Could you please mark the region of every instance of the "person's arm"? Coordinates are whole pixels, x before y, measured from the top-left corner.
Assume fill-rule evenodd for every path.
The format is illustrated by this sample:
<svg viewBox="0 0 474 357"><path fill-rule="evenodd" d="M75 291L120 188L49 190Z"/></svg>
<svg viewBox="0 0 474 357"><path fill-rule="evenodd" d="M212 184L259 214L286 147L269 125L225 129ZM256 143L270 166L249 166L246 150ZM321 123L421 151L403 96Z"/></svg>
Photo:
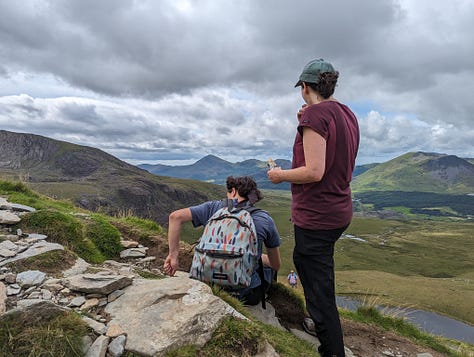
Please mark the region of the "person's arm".
<svg viewBox="0 0 474 357"><path fill-rule="evenodd" d="M179 266L179 240L182 224L192 220L192 214L190 208L186 208L178 210L171 213L169 216L168 237L169 251L168 255L164 263L164 270L167 275L173 276L177 270Z"/></svg>
<svg viewBox="0 0 474 357"><path fill-rule="evenodd" d="M321 180L325 171L326 149L326 141L319 133L308 127L303 127L303 145L305 160L305 165L294 169L284 170L278 167L268 171L267 174L271 182L276 184L284 181L297 184L302 184L322 181Z"/></svg>
<svg viewBox="0 0 474 357"><path fill-rule="evenodd" d="M267 254L262 254L261 259L262 257L262 263L267 266L268 266L277 272L280 268L281 264L281 260L279 251L279 247L274 247L276 248L267 248Z"/></svg>

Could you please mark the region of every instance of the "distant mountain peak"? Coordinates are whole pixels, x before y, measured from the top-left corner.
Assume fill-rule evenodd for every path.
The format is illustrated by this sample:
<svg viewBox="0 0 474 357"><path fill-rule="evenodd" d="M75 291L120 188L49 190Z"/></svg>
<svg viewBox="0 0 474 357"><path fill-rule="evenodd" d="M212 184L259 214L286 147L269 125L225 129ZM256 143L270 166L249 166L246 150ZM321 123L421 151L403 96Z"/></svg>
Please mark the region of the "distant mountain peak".
<svg viewBox="0 0 474 357"><path fill-rule="evenodd" d="M426 152L411 152L398 157L379 165L372 169L368 170L355 178L352 185L355 191L373 190L380 191L408 191L429 192L452 193L469 193L473 191L474 185L474 165L468 161L457 156L438 153Z"/></svg>

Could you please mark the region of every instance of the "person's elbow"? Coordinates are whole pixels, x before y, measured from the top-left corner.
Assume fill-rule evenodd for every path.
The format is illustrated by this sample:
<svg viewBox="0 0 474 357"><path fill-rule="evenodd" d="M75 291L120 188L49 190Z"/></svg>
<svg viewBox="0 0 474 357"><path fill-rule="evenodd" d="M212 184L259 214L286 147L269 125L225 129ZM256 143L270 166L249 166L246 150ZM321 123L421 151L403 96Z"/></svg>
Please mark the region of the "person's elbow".
<svg viewBox="0 0 474 357"><path fill-rule="evenodd" d="M323 179L324 173L324 171L320 169L309 169L307 173L307 177L308 181L313 182L319 182Z"/></svg>
<svg viewBox="0 0 474 357"><path fill-rule="evenodd" d="M279 251L279 248L273 248L267 253L269 253L268 256L270 265L273 270L277 271L280 269L281 265L281 259Z"/></svg>
<svg viewBox="0 0 474 357"><path fill-rule="evenodd" d="M190 209L186 208L185 209L181 209L171 212L169 216L169 224L177 223L180 224L187 221L191 219L189 210Z"/></svg>
<svg viewBox="0 0 474 357"><path fill-rule="evenodd" d="M272 265L272 269L276 271L279 271L281 267L281 261L282 260L278 259L277 262L273 263Z"/></svg>

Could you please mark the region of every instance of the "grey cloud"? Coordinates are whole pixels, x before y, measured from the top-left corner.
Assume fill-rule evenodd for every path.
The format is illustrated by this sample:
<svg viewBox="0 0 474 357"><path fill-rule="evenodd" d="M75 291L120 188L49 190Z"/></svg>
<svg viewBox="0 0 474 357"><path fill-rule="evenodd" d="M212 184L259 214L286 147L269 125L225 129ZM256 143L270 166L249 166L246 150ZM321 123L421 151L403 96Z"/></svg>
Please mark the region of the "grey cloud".
<svg viewBox="0 0 474 357"><path fill-rule="evenodd" d="M469 1L455 1L457 6L425 0L415 2L402 0L376 1L311 0L291 2L285 0L265 1L184 1L174 0L152 1L61 1L31 0L20 3L0 1L0 47L0 75L8 84L2 87L4 95L27 93L21 98L0 97L0 125L11 130L28 131L113 150L124 157L144 157L153 152L197 156L210 152L226 154L232 146L243 155L257 155L290 158L296 122L295 115L302 102L298 91L292 87L304 64L316 57L324 57L332 62L341 73L336 97L346 103L361 107L362 156L423 148L472 152L472 124L474 81L472 29L474 22L474 4ZM246 138L230 142L223 139L231 134ZM24 76L20 89L14 93L17 78ZM364 117L371 110L380 116L376 118ZM44 80L55 81L54 88L48 88Z"/></svg>

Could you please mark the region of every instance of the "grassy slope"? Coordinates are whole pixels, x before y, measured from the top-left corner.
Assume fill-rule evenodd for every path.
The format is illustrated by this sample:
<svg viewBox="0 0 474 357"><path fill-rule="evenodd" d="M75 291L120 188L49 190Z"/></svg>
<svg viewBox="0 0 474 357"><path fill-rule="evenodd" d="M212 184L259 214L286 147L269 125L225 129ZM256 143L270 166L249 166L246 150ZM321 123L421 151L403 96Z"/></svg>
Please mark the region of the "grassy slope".
<svg viewBox="0 0 474 357"><path fill-rule="evenodd" d="M408 153L381 164L355 177L351 185L354 192L363 191L401 191L424 192L453 193L468 193L472 191L472 177L460 176L454 182L450 182L432 175L430 173L425 166L428 162L442 155L436 154L412 153Z"/></svg>

